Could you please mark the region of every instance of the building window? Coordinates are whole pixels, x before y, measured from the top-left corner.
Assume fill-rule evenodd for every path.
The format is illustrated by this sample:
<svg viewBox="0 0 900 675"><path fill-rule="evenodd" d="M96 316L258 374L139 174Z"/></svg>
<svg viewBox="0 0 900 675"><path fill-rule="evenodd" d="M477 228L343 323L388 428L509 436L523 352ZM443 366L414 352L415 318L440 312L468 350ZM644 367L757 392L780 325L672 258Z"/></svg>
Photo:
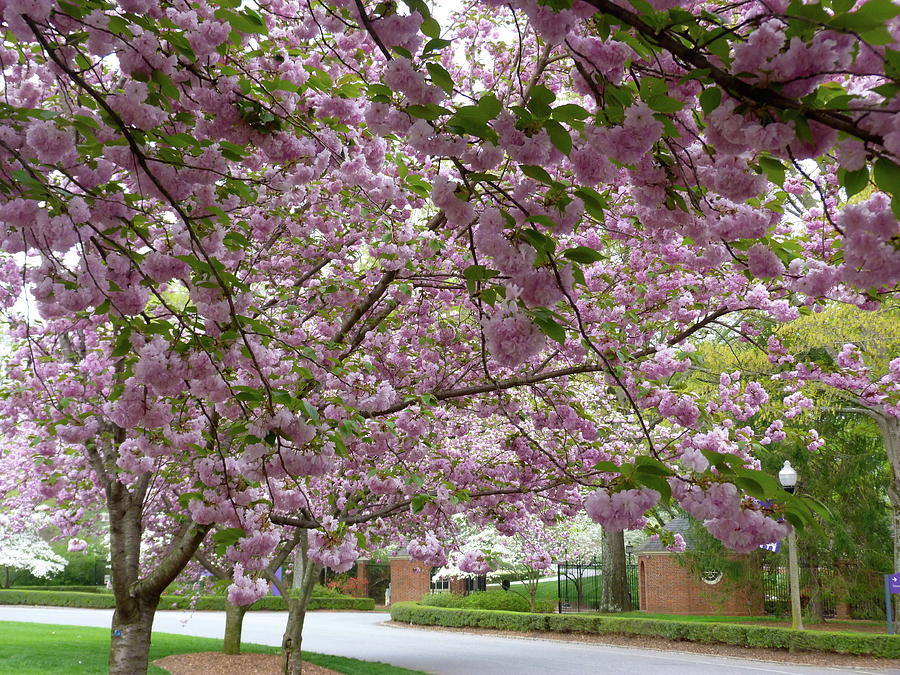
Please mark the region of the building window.
<svg viewBox="0 0 900 675"><path fill-rule="evenodd" d="M723 572L719 570L703 570L700 575L703 582L710 585L714 585L720 582L723 576Z"/></svg>
<svg viewBox="0 0 900 675"><path fill-rule="evenodd" d="M434 578L434 574L438 571L439 567L433 567L431 570L431 576L430 589L431 593L450 593L450 578L436 579Z"/></svg>

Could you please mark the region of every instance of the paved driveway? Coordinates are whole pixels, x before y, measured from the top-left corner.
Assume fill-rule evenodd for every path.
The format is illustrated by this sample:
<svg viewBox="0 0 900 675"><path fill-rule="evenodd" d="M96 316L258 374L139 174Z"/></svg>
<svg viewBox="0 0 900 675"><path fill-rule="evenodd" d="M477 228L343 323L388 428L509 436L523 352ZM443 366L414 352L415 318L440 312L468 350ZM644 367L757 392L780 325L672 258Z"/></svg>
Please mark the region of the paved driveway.
<svg viewBox="0 0 900 675"><path fill-rule="evenodd" d="M525 638L501 637L383 625L389 615L375 612L312 612L307 616L302 647L313 651L384 662L441 675L583 675L587 673L601 673L605 675L756 675L763 673L798 675L842 673L872 673L900 675L900 669L880 670L839 669L721 658L690 654ZM112 613L108 610L0 606L0 620L26 621L108 627ZM164 611L158 613L154 626L155 631L221 638L224 626L224 614L220 612L198 612ZM280 644L286 614L273 612L249 612L244 619L243 637L245 641L273 645Z"/></svg>

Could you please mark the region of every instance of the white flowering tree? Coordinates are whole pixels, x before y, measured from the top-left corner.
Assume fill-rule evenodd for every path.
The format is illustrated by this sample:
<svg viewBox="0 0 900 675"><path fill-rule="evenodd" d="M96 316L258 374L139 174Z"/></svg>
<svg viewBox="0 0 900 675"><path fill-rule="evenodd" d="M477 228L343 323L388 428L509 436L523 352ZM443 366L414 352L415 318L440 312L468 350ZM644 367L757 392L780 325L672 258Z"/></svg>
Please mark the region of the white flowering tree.
<svg viewBox="0 0 900 675"><path fill-rule="evenodd" d="M21 524L21 527L14 526L6 515L0 514L0 577L0 583L5 589L11 585L16 571L26 571L37 577L46 577L61 571L66 566L66 559L54 552L51 546L40 534L45 519L38 513L28 522Z"/></svg>
<svg viewBox="0 0 900 675"><path fill-rule="evenodd" d="M557 523L544 523L535 517L531 527L519 529L511 534L504 534L494 527L476 528L470 525L462 528L464 543L459 551L451 554L446 564L435 573L435 578L463 578L484 574L493 579L514 577L521 581L527 594L531 612L537 609L536 597L539 583L555 563L593 557L600 554L602 542L602 527L583 514Z"/></svg>

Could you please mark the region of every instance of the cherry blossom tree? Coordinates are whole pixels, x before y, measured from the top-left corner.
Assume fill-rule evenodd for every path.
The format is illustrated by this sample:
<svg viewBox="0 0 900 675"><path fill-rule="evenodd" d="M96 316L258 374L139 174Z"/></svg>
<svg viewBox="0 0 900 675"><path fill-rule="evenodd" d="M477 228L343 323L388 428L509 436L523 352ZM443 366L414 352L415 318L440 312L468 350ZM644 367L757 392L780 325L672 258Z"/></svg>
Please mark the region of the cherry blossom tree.
<svg viewBox="0 0 900 675"><path fill-rule="evenodd" d="M656 504L674 499L732 548L745 551L779 536L812 515L809 502L789 497L757 469L752 444L764 437L745 424L767 400L760 384L732 374L704 398L683 384L690 346L724 317L749 308L786 322L823 297L871 309L900 282L897 6L890 2L718 3L482 0L437 21L423 0L403 3L198 0L5 0L2 4L3 125L0 129L0 297L13 347L2 404L4 432L17 438L2 460L30 477L21 504L50 500L73 537L90 504L104 503L109 515L115 613L109 672L143 673L158 596L213 530L239 565L231 595L249 603L262 587L246 570L261 571L278 544L273 525L307 529L310 561L340 566L401 533L391 529L392 515L420 541L419 557L440 558L452 538L452 514L465 511L474 523L527 524L526 512L550 521L585 510L610 531L633 527ZM640 452L596 417L624 406L642 435ZM801 227L789 210L794 201L815 204L820 216ZM896 372L883 384L894 406ZM834 193L870 195L849 205ZM156 544L149 559L140 549L149 534Z"/></svg>

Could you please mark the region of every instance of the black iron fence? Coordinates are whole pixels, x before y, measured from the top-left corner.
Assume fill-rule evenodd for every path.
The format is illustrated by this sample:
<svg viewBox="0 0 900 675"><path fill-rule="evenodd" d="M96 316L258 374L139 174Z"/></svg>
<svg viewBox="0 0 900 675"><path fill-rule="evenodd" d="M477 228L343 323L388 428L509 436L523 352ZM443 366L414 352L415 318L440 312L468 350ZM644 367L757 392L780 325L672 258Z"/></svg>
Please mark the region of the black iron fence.
<svg viewBox="0 0 900 675"><path fill-rule="evenodd" d="M560 563L557 567L558 605L559 612L583 612L598 611L602 597L604 581L601 562L597 558L585 561ZM626 576L632 607L637 609L639 605L638 586L639 588L638 569L637 564L626 564Z"/></svg>
<svg viewBox="0 0 900 675"><path fill-rule="evenodd" d="M800 566L801 605L805 610L813 603L820 603L821 615L827 618L834 617L836 613L835 590L836 573L833 569L821 567ZM761 575L765 612L772 615L787 616L791 612L789 578L787 566L770 563L764 563L761 567Z"/></svg>

